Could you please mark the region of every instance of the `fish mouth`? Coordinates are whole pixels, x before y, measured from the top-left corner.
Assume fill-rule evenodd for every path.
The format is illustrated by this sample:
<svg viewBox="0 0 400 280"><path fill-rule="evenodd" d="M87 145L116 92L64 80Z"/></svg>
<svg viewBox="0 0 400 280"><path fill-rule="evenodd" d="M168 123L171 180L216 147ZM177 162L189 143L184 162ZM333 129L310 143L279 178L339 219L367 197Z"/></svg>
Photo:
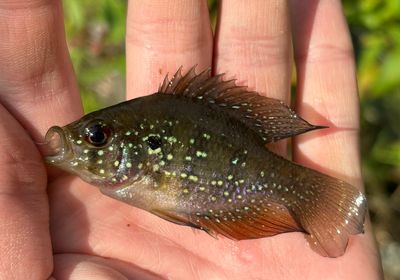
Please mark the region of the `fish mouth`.
<svg viewBox="0 0 400 280"><path fill-rule="evenodd" d="M61 127L57 126L52 126L47 132L45 136L46 146L46 154L49 154L45 158L45 162L52 164L58 164L66 161L71 158L72 154L72 150L68 142L64 131Z"/></svg>

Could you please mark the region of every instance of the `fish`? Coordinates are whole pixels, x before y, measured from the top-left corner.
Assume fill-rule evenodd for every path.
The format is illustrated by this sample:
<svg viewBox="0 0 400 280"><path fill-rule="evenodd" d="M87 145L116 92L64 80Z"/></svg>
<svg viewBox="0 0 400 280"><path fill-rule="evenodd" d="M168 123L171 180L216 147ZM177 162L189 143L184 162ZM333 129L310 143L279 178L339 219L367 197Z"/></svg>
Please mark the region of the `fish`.
<svg viewBox="0 0 400 280"><path fill-rule="evenodd" d="M238 86L234 80L224 80L224 74L211 75L211 70L207 69L197 74L194 66L183 76L181 67L170 80L167 75L156 93L127 101L90 113L67 125L50 127L45 137L53 152L45 157L46 162L78 176L85 181L97 187L105 195L151 213L168 221L202 230L213 236L221 235L234 240L257 239L289 232L302 232L312 249L324 257L338 257L344 254L351 235L362 234L367 206L365 196L360 190L346 182L295 163L271 151L267 144L283 139L325 127L311 124L300 117L280 100L262 96L245 86Z"/></svg>

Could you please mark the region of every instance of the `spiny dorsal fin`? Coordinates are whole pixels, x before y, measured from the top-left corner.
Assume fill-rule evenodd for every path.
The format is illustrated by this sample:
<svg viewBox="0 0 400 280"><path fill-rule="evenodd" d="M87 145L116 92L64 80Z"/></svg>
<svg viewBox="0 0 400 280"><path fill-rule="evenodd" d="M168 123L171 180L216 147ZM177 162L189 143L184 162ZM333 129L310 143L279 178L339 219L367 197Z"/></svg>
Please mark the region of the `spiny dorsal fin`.
<svg viewBox="0 0 400 280"><path fill-rule="evenodd" d="M187 74L182 75L182 66L171 79L166 76L159 88L159 93L177 95L183 96L191 98L197 102L202 102L218 106L232 117L237 119L254 131L267 143L272 142L323 127L312 125L300 117L280 100L270 98L259 95L257 92L249 91L246 86L237 86L234 80L223 80L224 73L211 77L210 67L197 75L194 67L189 70Z"/></svg>

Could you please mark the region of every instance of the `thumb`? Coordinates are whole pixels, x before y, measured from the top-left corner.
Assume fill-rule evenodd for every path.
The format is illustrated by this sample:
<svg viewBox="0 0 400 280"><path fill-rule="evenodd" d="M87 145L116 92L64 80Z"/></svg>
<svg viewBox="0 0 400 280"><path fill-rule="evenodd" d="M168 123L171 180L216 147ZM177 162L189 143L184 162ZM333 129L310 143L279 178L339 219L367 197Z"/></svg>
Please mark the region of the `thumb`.
<svg viewBox="0 0 400 280"><path fill-rule="evenodd" d="M49 230L49 217L48 202L46 190L46 171L38 151L29 137L22 127L0 103L0 133L1 137L0 154L0 260L0 279L47 279L52 271L52 254Z"/></svg>

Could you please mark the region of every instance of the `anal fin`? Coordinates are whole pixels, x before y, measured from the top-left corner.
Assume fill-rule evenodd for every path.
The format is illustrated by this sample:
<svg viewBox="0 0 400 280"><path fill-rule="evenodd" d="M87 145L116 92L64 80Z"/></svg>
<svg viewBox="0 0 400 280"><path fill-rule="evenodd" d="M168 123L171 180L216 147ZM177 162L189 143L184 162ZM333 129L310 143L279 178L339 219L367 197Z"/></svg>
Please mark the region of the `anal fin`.
<svg viewBox="0 0 400 280"><path fill-rule="evenodd" d="M202 228L207 230L213 233L220 234L234 240L252 239L273 236L284 232L303 231L301 227L297 223L286 208L279 204L275 203L268 203L254 207L244 207L236 209L233 211L222 211L210 213L203 215L197 215L192 218L195 223Z"/></svg>

